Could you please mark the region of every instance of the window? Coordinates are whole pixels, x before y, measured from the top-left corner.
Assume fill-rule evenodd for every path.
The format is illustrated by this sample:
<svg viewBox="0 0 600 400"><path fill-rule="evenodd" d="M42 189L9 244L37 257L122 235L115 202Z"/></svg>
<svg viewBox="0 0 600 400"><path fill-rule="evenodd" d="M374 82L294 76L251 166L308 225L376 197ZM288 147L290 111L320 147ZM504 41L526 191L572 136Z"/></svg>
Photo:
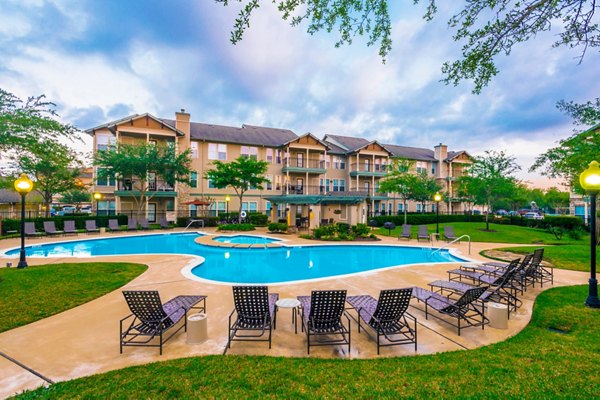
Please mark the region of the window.
<svg viewBox="0 0 600 400"><path fill-rule="evenodd" d="M398 203L398 213L402 213L403 211L403 203Z"/></svg>
<svg viewBox="0 0 600 400"><path fill-rule="evenodd" d="M366 172L370 172L371 170L371 166L370 159L365 159L364 162L364 171Z"/></svg>
<svg viewBox="0 0 600 400"><path fill-rule="evenodd" d="M151 191L156 191L157 189L157 180L156 173L154 172L148 172L147 178L148 184L148 190Z"/></svg>
<svg viewBox="0 0 600 400"><path fill-rule="evenodd" d="M213 180L208 179L207 182L208 180L208 188L211 189L215 189L217 188L212 181Z"/></svg>
<svg viewBox="0 0 600 400"><path fill-rule="evenodd" d="M431 163L431 174L434 175L435 175L435 169L436 171L435 163Z"/></svg>
<svg viewBox="0 0 600 400"><path fill-rule="evenodd" d="M391 202L389 203L388 204L388 214L391 215L392 213L393 207Z"/></svg>
<svg viewBox="0 0 600 400"><path fill-rule="evenodd" d="M242 211L251 212L256 212L257 210L257 202L243 202L242 205Z"/></svg>
<svg viewBox="0 0 600 400"><path fill-rule="evenodd" d="M433 212L437 211L435 209L435 204L431 204L431 211Z"/></svg>
<svg viewBox="0 0 600 400"><path fill-rule="evenodd" d="M345 191L345 181L344 179L340 179L340 191Z"/></svg>
<svg viewBox="0 0 600 400"><path fill-rule="evenodd" d="M275 189L277 190L281 190L281 183L282 179L281 175L276 175L275 178Z"/></svg>
<svg viewBox="0 0 600 400"><path fill-rule="evenodd" d="M338 179L334 179L333 182L333 190L334 192L338 192L339 190L339 181Z"/></svg>
<svg viewBox="0 0 600 400"><path fill-rule="evenodd" d="M276 150L276 162L277 164L281 164L282 160L280 159L282 158L281 154L282 154L281 150Z"/></svg>
<svg viewBox="0 0 600 400"><path fill-rule="evenodd" d="M272 175L268 174L269 175L265 175L265 177L267 180L265 187L266 187L266 190L272 190Z"/></svg>
<svg viewBox="0 0 600 400"><path fill-rule="evenodd" d="M114 177L100 177L100 172L102 168L98 168L97 171L97 176L96 185L101 186L115 186L116 182Z"/></svg>
<svg viewBox="0 0 600 400"><path fill-rule="evenodd" d="M190 180L189 184L190 188L197 188L198 186L198 176L197 172L193 171L190 174Z"/></svg>
<svg viewBox="0 0 600 400"><path fill-rule="evenodd" d="M106 150L110 147L108 146L114 145L115 141L115 137L113 135L107 134L98 134L96 137L96 148L98 151L102 151Z"/></svg>
<svg viewBox="0 0 600 400"><path fill-rule="evenodd" d="M174 200L170 199L167 199L166 204L166 211L174 211L175 209Z"/></svg>
<svg viewBox="0 0 600 400"><path fill-rule="evenodd" d="M345 169L345 159L341 157L337 156L334 156L333 159L333 168L336 169L341 169L341 170Z"/></svg>
<svg viewBox="0 0 600 400"><path fill-rule="evenodd" d="M190 217L196 217L197 215L197 206L193 204L191 204L190 203L189 208Z"/></svg>
<svg viewBox="0 0 600 400"><path fill-rule="evenodd" d="M227 160L227 145L225 144L209 143L209 153L208 158L211 160L219 160L223 161Z"/></svg>
<svg viewBox="0 0 600 400"><path fill-rule="evenodd" d="M271 212L271 202L266 200L265 205L266 214L270 214Z"/></svg>
<svg viewBox="0 0 600 400"><path fill-rule="evenodd" d="M103 200L105 201L98 201L97 206L97 215L116 215L115 208L115 201L109 201Z"/></svg>
<svg viewBox="0 0 600 400"><path fill-rule="evenodd" d="M417 212L421 212L422 210L422 205L421 203L417 203L416 206L416 210Z"/></svg>
<svg viewBox="0 0 600 400"><path fill-rule="evenodd" d="M416 166L416 172L419 173L427 173L428 169L427 164L427 162L421 161L417 161Z"/></svg>
<svg viewBox="0 0 600 400"><path fill-rule="evenodd" d="M252 158L256 160L258 157L258 147L241 146L241 156L243 157Z"/></svg>
<svg viewBox="0 0 600 400"><path fill-rule="evenodd" d="M270 163L274 162L273 161L273 149L269 148L267 148L266 151L266 161Z"/></svg>
<svg viewBox="0 0 600 400"><path fill-rule="evenodd" d="M191 158L193 159L197 159L199 156L198 146L198 142L191 142Z"/></svg>

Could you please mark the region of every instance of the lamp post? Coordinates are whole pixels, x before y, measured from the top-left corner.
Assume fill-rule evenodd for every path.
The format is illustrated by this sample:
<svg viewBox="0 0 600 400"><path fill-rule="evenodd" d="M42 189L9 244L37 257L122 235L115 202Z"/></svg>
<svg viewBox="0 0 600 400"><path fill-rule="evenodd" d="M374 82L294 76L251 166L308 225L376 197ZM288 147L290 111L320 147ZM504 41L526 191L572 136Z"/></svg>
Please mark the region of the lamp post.
<svg viewBox="0 0 600 400"><path fill-rule="evenodd" d="M98 211L99 202L102 198L102 194L98 192L95 192L93 195L94 200L96 200L96 214L98 217Z"/></svg>
<svg viewBox="0 0 600 400"><path fill-rule="evenodd" d="M25 199L27 194L31 191L33 187L33 183L28 177L25 173L22 173L18 179L14 183L14 187L17 192L21 194L21 239L20 258L18 263L17 268L25 268L28 266L26 261L25 248Z"/></svg>
<svg viewBox="0 0 600 400"><path fill-rule="evenodd" d="M226 195L225 199L226 203L226 209L227 219L229 222L229 203L231 199L229 195Z"/></svg>
<svg viewBox="0 0 600 400"><path fill-rule="evenodd" d="M439 204L442 199L442 197L440 193L438 191L434 196L433 198L436 203L436 234L440 235L439 234Z"/></svg>
<svg viewBox="0 0 600 400"><path fill-rule="evenodd" d="M580 174L580 184L585 191L590 194L591 204L590 203L591 221L590 227L591 231L590 275L589 284L589 293L585 303L588 307L595 308L600 308L600 301L598 297L598 287L596 277L596 247L597 243L596 214L596 200L598 192L600 192L600 169L598 161L592 161L587 169Z"/></svg>

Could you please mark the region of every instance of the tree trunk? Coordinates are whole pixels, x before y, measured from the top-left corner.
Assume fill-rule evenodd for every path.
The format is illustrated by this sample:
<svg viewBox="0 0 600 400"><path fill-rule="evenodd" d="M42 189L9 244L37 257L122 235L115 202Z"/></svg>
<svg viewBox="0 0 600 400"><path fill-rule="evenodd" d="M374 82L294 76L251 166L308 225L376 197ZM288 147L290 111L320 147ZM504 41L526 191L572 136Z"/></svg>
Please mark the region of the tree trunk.
<svg viewBox="0 0 600 400"><path fill-rule="evenodd" d="M489 214L490 206L488 202L487 206L486 219L486 231L489 231Z"/></svg>
<svg viewBox="0 0 600 400"><path fill-rule="evenodd" d="M239 208L238 223L242 224L242 206L243 194L240 194L239 197L240 201Z"/></svg>
<svg viewBox="0 0 600 400"><path fill-rule="evenodd" d="M403 201L404 220L404 224L407 224L407 202L405 198Z"/></svg>

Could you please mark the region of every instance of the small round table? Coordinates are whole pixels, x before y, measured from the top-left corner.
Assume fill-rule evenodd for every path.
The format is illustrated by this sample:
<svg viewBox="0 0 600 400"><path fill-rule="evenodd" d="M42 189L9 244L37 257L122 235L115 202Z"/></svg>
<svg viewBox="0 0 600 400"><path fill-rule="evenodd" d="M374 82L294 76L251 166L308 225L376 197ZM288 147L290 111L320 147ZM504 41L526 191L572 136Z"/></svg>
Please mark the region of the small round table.
<svg viewBox="0 0 600 400"><path fill-rule="evenodd" d="M295 334L297 334L297 318L298 306L299 308L301 302L296 299L292 298L283 298L278 300L275 304L277 309L282 308L288 308L292 309L292 322L294 325L295 330Z"/></svg>

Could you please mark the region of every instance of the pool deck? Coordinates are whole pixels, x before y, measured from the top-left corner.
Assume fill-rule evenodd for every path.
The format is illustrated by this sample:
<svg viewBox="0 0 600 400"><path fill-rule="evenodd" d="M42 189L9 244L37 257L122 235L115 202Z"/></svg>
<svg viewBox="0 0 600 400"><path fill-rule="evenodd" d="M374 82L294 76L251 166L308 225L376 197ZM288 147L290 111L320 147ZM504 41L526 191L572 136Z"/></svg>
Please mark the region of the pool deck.
<svg viewBox="0 0 600 400"><path fill-rule="evenodd" d="M30 265L53 263L97 261L121 261L142 263L150 266L147 271L123 287L85 304L45 319L0 334L0 390L1 398L46 384L43 380L5 357L10 357L27 367L54 381L62 381L136 365L179 358L223 353L227 339L227 318L233 307L233 300L230 286L193 281L184 277L180 272L186 265L195 260L195 256L163 255L136 255L132 256L107 256L88 258L27 258ZM122 289L145 290L159 290L163 301L180 294L207 294L208 333L209 339L201 344L186 344L186 333L181 331L165 345L162 357L156 348L128 347L119 355L118 323L120 319L130 313L121 293ZM458 336L455 328L434 318L425 319L424 313L412 307L408 311L418 319L418 349L416 353L412 345L382 348L380 357L407 356L470 349L502 341L522 330L530 320L533 302L542 289L537 287L527 291L523 297L523 306L512 314L507 329L481 328L466 328ZM447 270L456 267L456 263L409 266L320 281L269 286L269 291L285 298L309 294L314 289L347 289L349 295L369 294L377 298L381 289L415 286L427 287L428 282L438 279L447 279ZM291 309L281 309L277 318L277 328L274 332L272 349L268 349L268 343L234 342L227 354L306 357L306 336L299 331L296 335L291 320ZM311 357L353 359L377 357L375 343L364 331L358 334L356 322L352 321L352 349L349 355L345 346L327 346L311 348ZM588 273L555 269L554 287L586 283ZM509 246L511 244L472 243L470 258L484 260L478 254L481 250ZM377 244L427 245L416 241L399 241L395 238L384 238ZM315 244L294 235L273 235L290 240L286 244ZM43 243L73 239L73 237L30 239L28 243ZM19 246L18 238L0 241L0 249ZM467 256L467 242L450 246ZM3 268L8 260L16 265L18 258L0 259ZM78 239L99 237L95 235L79 234ZM105 235L112 237L129 234L117 233ZM358 242L353 244L373 244L373 242ZM255 234L266 234L263 230ZM204 232L214 232L209 228Z"/></svg>

